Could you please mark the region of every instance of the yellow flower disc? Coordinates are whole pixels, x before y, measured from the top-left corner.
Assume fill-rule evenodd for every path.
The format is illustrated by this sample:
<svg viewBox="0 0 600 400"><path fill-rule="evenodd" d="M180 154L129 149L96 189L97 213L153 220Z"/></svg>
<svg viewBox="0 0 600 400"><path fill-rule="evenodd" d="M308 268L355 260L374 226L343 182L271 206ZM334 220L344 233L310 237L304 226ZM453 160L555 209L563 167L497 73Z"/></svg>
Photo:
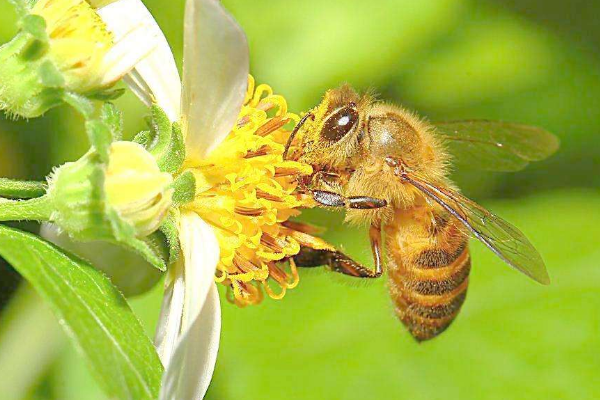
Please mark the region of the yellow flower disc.
<svg viewBox="0 0 600 400"><path fill-rule="evenodd" d="M254 86L254 80L250 76L248 93L236 124L226 139L205 160L189 168L195 174L197 185L195 201L184 206L193 210L214 227L220 245L221 257L217 270L216 280L230 287L232 300L239 306L259 303L263 297L263 289L271 298L282 298L287 289L294 287L297 283L297 274L291 257L299 252L301 243L294 237L297 232L283 225L289 218L299 215L299 207L307 206L300 195L296 192L298 176L312 174L312 168L308 165L293 161L284 161L282 156L290 131L286 126L298 121L298 116L288 112L285 98L274 94L268 85Z"/></svg>

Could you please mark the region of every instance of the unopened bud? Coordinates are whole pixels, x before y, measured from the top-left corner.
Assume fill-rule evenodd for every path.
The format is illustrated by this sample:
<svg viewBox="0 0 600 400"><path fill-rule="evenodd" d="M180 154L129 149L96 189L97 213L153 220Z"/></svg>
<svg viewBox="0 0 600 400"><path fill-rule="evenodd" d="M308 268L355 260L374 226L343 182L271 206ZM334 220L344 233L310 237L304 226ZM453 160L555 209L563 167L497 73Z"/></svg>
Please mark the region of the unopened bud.
<svg viewBox="0 0 600 400"><path fill-rule="evenodd" d="M163 221L172 203L171 175L160 171L154 158L141 145L130 142L116 142L110 145L108 166L98 161L98 153L91 151L76 162L68 163L58 169L51 180L48 193L52 200L54 212L50 219L72 237L79 240L115 240L129 233L136 237L143 237L157 230Z"/></svg>

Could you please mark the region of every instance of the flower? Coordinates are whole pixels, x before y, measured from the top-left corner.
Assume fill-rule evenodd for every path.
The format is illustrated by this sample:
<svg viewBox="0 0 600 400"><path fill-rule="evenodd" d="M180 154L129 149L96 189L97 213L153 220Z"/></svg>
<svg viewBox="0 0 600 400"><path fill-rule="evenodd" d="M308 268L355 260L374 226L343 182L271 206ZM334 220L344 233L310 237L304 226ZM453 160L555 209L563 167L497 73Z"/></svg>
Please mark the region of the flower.
<svg viewBox="0 0 600 400"><path fill-rule="evenodd" d="M181 208L197 214L214 228L221 254L217 269L217 281L226 284L231 290L231 300L239 306L259 303L262 299L262 287L271 298L282 298L286 290L296 286L298 279L294 264L288 274L278 266L277 262L295 255L299 252L301 237L295 229L283 225L289 218L300 214L298 208L304 206L304 201L296 192L296 176L309 175L312 171L310 166L293 161L283 161L282 156L290 132L282 127L298 117L287 112L286 102L281 96L273 95L271 88L262 84L254 91L254 82L251 77L244 103L235 125L224 141L204 158L188 159L186 169L193 172L196 178L196 195L194 200ZM279 293L275 293L268 282L270 277L279 288ZM266 116L268 110L276 110L272 117Z"/></svg>
<svg viewBox="0 0 600 400"><path fill-rule="evenodd" d="M85 0L39 0L31 10L31 15L39 15L45 20L47 33L49 40L49 56L64 76L66 88L81 93L89 92L110 86L123 77L137 62L151 51L153 46L149 30L141 24L133 28L125 35L118 37L108 30L100 15L121 6L120 2L111 3L103 9L96 9Z"/></svg>
<svg viewBox="0 0 600 400"><path fill-rule="evenodd" d="M29 10L21 10L24 14L20 22L20 31L12 41L0 47L0 75L2 82L0 89L0 108L12 114L28 118L37 117L66 99L65 94L73 93L88 96L111 95L106 91L127 74L156 47L169 46L154 22L133 17L126 31L112 29L105 21L127 12L131 0L101 1L71 0L38 0Z"/></svg>
<svg viewBox="0 0 600 400"><path fill-rule="evenodd" d="M195 192L192 200L179 207L178 235L183 256L170 266L156 339L157 349L166 368L160 397L164 399L180 398L193 399L202 398L206 392L215 364L220 332L220 306L215 280L230 287L231 300L241 306L260 302L264 291L273 298L281 298L286 290L295 286L299 280L292 260L287 270L277 262L291 260L309 236L302 225L287 222L305 204L303 197L295 192L297 176L312 173L311 166L283 160L284 147L290 133L284 126L299 120L297 116L288 112L285 100L265 85L254 86L254 80L248 77L248 46L243 32L217 0L188 0L186 4L183 76L181 106L175 94L182 89L170 86L176 81L173 56L162 57L156 67L139 74L133 90L146 102L152 100L166 110L182 110L171 117L174 122L180 119L185 139L186 155L181 174L191 173L195 178ZM270 284L280 286L277 293Z"/></svg>

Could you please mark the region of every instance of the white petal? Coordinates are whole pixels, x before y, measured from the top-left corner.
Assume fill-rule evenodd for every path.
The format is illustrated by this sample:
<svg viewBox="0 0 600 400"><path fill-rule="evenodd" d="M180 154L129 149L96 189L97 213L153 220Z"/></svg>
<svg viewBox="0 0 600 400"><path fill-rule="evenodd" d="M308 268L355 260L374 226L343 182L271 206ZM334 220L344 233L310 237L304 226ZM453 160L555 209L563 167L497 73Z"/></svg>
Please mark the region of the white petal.
<svg viewBox="0 0 600 400"><path fill-rule="evenodd" d="M164 35L151 14L140 0L118 0L101 8L98 12L110 31L114 34L117 41L133 30L141 26L151 32L155 45L151 53L138 63L133 71L125 79L137 96L148 105L155 102L164 109L171 120L175 121L179 119L180 112L181 82L172 52Z"/></svg>
<svg viewBox="0 0 600 400"><path fill-rule="evenodd" d="M156 34L150 29L141 26L129 32L119 41L116 43L106 55L103 62L107 71L103 79L102 84L107 85L114 83L129 73L146 57L151 53L156 46L157 40Z"/></svg>
<svg viewBox="0 0 600 400"><path fill-rule="evenodd" d="M164 365L166 365L160 399L201 399L205 393L213 373L218 347L220 328L220 306L214 278L214 274L219 257L219 246L212 227L194 213L186 213L181 216L180 227L180 238L182 250L182 263L173 266L172 275L168 281L155 342Z"/></svg>
<svg viewBox="0 0 600 400"><path fill-rule="evenodd" d="M244 32L222 6L218 0L187 0L185 14L182 114L188 158L196 160L205 156L225 138L234 125L240 111L246 91L249 68L248 46Z"/></svg>
<svg viewBox="0 0 600 400"><path fill-rule="evenodd" d="M203 398L209 386L215 367L219 343L221 324L221 315L219 297L216 285L213 283L200 314L181 340L186 342L178 347L163 377L159 400L177 400L182 399L199 400Z"/></svg>
<svg viewBox="0 0 600 400"><path fill-rule="evenodd" d="M169 267L169 274L165 283L165 290L154 341L157 352L163 364L166 365L171 359L174 353L175 349L181 329L181 325L185 300L185 289L183 267L184 263L182 258Z"/></svg>

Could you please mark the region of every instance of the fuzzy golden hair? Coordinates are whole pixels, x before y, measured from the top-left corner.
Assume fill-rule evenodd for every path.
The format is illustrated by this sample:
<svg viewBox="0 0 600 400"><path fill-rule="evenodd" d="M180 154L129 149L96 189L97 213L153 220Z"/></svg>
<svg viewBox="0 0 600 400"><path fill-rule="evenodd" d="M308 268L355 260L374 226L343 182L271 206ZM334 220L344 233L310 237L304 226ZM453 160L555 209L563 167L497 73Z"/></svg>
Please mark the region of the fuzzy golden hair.
<svg viewBox="0 0 600 400"><path fill-rule="evenodd" d="M340 181L335 191L344 196L366 196L386 200L389 207L372 210L348 210L346 221L353 223L385 223L392 218L394 209L410 207L421 195L415 188L400 181L385 161L386 156L400 158L413 172L417 173L429 182L442 184L449 188L453 186L447 177L448 155L439 139L434 134L434 128L425 121L414 114L400 107L376 101L371 93L360 95L347 85L338 88L327 91L321 103L310 111L314 117L308 120L302 128L299 136L301 152L299 159L313 166L316 171L326 171L340 176ZM338 141L334 142L323 139L322 130L327 120L333 113L350 104L355 105L360 118L353 130ZM332 190L330 186L324 189Z"/></svg>

